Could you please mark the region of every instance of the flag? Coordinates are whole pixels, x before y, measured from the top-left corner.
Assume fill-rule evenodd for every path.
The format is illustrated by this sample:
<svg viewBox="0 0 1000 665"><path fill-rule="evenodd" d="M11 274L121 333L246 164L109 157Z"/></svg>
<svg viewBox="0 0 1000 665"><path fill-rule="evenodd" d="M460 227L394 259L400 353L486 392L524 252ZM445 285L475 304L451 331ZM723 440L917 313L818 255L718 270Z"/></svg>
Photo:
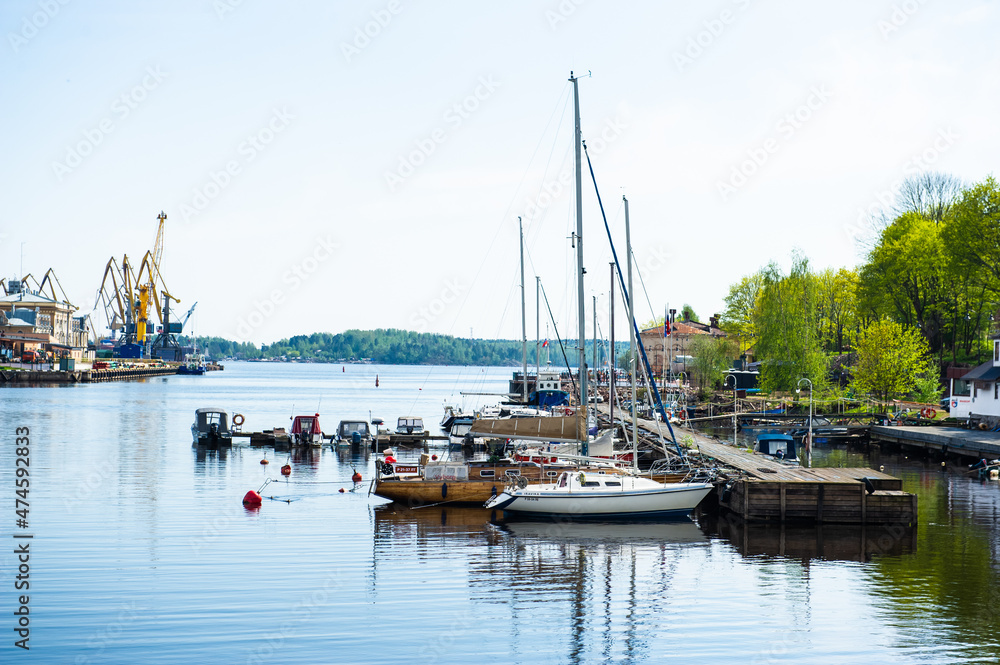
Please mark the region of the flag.
<svg viewBox="0 0 1000 665"><path fill-rule="evenodd" d="M546 339L542 342L542 348L548 347L549 341L550 340Z"/></svg>

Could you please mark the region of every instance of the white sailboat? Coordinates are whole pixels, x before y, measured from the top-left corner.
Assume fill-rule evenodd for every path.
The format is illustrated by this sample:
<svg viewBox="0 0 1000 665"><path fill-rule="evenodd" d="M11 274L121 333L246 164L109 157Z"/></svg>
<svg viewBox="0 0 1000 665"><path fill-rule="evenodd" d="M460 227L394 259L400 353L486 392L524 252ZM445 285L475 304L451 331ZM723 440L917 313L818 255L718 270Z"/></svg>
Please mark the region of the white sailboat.
<svg viewBox="0 0 1000 665"><path fill-rule="evenodd" d="M507 513L535 516L557 516L561 518L600 519L676 518L687 516L713 488L710 483L662 483L638 476L613 476L603 473L563 472L554 484L512 484L484 504L487 509L500 509ZM582 423L586 423L587 384L584 353L585 331L584 324L582 192L581 138L578 81L571 72L570 80L574 86L575 118L576 198L577 227L576 231L579 319L580 379ZM634 318L630 287L629 317L631 328ZM628 235L628 209L626 204L626 244L631 244ZM629 256L629 275L631 283L631 246L625 248ZM585 431L577 441L587 441ZM636 437L633 428L633 446ZM633 398L633 424L635 419ZM634 454L633 465L637 458Z"/></svg>

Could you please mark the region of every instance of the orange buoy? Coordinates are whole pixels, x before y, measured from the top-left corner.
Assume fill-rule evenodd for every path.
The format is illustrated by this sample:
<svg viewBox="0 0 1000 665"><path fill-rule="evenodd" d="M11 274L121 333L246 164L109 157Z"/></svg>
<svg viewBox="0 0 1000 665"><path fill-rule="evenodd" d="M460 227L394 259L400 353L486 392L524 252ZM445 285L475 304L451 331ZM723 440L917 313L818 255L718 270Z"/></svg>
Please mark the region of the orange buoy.
<svg viewBox="0 0 1000 665"><path fill-rule="evenodd" d="M362 475L358 472L357 472L355 468L353 475L352 476L352 481L356 483L361 482L362 480Z"/></svg>
<svg viewBox="0 0 1000 665"><path fill-rule="evenodd" d="M341 493L345 493L345 489L344 488L340 488L339 491Z"/></svg>
<svg viewBox="0 0 1000 665"><path fill-rule="evenodd" d="M290 464L287 464L281 467L281 474L285 476L289 476L291 472L291 468Z"/></svg>
<svg viewBox="0 0 1000 665"><path fill-rule="evenodd" d="M245 507L250 508L259 508L262 503L262 497L255 491L249 490L243 498L242 502Z"/></svg>
<svg viewBox="0 0 1000 665"><path fill-rule="evenodd" d="M266 465L269 464L269 461L265 458L260 461L261 466L262 465Z"/></svg>

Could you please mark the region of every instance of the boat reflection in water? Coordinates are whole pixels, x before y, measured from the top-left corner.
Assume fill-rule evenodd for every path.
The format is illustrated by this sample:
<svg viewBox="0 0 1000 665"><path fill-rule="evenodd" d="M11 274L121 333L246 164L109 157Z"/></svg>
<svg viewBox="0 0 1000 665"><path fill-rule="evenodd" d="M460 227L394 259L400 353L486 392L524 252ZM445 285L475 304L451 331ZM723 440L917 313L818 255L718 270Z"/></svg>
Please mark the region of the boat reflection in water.
<svg viewBox="0 0 1000 665"><path fill-rule="evenodd" d="M699 523L705 535L727 541L744 557L770 556L806 560L818 559L869 562L876 556L896 556L915 553L917 548L917 528L906 525L847 525L827 524L807 525L747 524L738 519L711 514L700 514Z"/></svg>

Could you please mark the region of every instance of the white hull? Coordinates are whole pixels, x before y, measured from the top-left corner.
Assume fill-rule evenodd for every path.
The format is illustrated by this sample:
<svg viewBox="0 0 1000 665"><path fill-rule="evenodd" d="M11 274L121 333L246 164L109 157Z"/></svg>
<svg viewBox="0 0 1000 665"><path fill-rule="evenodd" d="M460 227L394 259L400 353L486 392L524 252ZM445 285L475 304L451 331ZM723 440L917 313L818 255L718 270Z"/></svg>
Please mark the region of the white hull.
<svg viewBox="0 0 1000 665"><path fill-rule="evenodd" d="M705 483L681 483L663 484L641 478L614 478L600 474L586 474L589 479L599 478L600 486L588 487L577 478L582 474L574 474L565 479L569 482L546 485L529 485L521 489L508 489L486 503L486 507L524 515L545 516L554 515L579 518L620 518L679 517L689 514L712 489L712 485ZM605 485L606 480L612 483L620 480L620 486Z"/></svg>

